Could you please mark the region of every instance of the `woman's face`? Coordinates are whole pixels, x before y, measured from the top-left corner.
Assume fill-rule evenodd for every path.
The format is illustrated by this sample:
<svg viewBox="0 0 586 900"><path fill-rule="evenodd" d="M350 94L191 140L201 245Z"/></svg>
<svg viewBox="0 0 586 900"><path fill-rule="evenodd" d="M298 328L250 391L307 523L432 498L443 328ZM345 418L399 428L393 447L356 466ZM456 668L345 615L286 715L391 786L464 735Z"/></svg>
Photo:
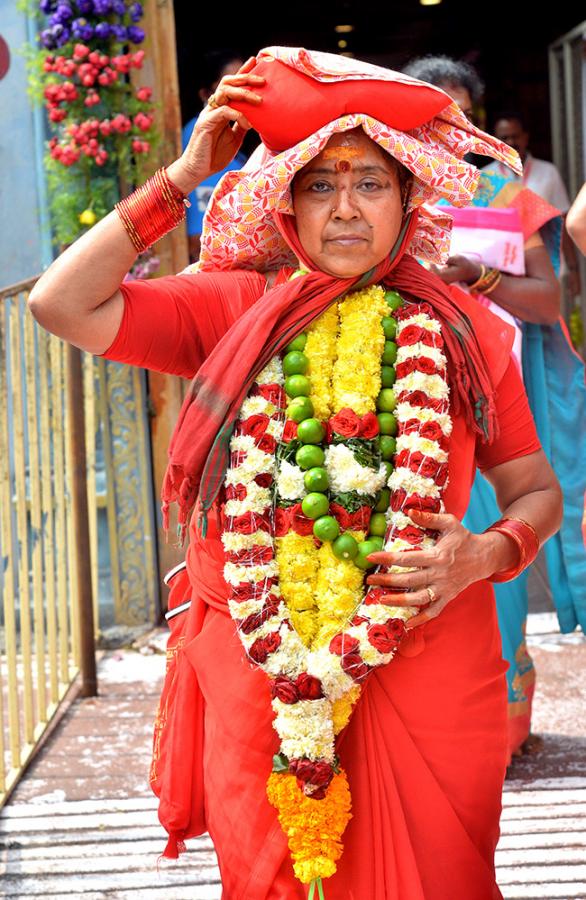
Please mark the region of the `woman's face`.
<svg viewBox="0 0 586 900"><path fill-rule="evenodd" d="M321 153L296 174L293 184L293 201L299 239L308 257L323 272L339 277L353 277L366 272L386 257L393 247L400 231L403 216L401 192L396 167L390 157L360 129L334 135Z"/></svg>

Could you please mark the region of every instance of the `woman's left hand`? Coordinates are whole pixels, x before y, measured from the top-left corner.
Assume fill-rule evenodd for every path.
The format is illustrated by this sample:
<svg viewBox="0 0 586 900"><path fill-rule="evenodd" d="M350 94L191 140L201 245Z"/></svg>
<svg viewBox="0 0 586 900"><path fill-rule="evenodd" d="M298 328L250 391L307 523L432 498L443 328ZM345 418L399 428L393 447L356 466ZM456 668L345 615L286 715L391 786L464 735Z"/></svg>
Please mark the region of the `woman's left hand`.
<svg viewBox="0 0 586 900"><path fill-rule="evenodd" d="M471 584L493 573L491 554L491 536L469 532L454 515L412 511L408 515L416 525L438 531L440 535L433 549L398 552L377 552L370 555L368 559L386 567L397 566L408 568L417 567L414 571L394 574L380 572L367 577L367 583L374 586L395 590L405 588L409 592L384 594L382 602L392 606L406 606L423 608L405 624L410 629L438 616L451 600Z"/></svg>
<svg viewBox="0 0 586 900"><path fill-rule="evenodd" d="M479 263L462 255L457 255L449 257L444 266L437 266L433 265L429 268L441 278L444 283L449 284L456 282L463 282L467 284L472 284L481 276L481 268Z"/></svg>

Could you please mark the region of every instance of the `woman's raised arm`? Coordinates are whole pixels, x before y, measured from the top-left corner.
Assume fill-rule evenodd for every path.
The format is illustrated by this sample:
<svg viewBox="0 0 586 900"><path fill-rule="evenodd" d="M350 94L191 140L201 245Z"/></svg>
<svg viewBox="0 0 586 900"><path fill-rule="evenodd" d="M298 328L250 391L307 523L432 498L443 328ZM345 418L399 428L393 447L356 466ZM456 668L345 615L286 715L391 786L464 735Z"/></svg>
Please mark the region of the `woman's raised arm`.
<svg viewBox="0 0 586 900"><path fill-rule="evenodd" d="M137 252L118 214L115 210L107 216L67 249L45 272L34 287L28 300L31 312L43 327L67 341L94 354L101 354L110 346L116 335L122 318L124 303L119 287L135 259ZM208 107L201 113L189 143L182 156L167 168L167 174L172 183L185 195L213 173L224 168L237 152L250 125L244 115L227 105L231 100L243 100L257 105L262 100L251 88L264 82L263 78L247 73L254 64L253 58L245 64L238 74L224 77L215 93L218 107Z"/></svg>

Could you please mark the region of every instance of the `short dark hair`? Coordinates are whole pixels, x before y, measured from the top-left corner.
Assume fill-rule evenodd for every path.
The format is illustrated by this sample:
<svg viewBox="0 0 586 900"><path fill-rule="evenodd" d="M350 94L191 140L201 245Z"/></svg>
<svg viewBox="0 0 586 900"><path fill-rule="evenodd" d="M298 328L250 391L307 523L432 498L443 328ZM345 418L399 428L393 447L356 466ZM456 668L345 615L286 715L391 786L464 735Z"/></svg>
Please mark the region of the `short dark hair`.
<svg viewBox="0 0 586 900"><path fill-rule="evenodd" d="M526 118L517 109L506 109L502 110L499 110L493 118L495 124L502 120L513 120L518 121L524 131L528 131L528 124Z"/></svg>
<svg viewBox="0 0 586 900"><path fill-rule="evenodd" d="M414 59L403 68L404 73L419 80L427 82L439 87L446 85L466 89L469 93L473 103L478 103L484 92L484 84L477 72L469 63L443 55L432 56L432 55Z"/></svg>

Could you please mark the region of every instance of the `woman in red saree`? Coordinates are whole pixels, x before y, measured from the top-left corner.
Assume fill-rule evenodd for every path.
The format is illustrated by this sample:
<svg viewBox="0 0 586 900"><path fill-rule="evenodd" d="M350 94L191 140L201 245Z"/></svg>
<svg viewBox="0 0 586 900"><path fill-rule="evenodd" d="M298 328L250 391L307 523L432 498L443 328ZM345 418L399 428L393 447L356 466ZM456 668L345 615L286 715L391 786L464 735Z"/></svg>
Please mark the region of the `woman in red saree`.
<svg viewBox="0 0 586 900"><path fill-rule="evenodd" d="M174 621L174 659L162 698L153 765L153 783L161 798L160 816L170 835L168 855L176 854L184 839L208 830L216 845L225 899L252 900L305 897L308 891L294 876L286 838L264 791L273 755L280 750L271 708L271 680L250 664L232 619L221 534L225 520L222 453L241 405L262 366L347 292L367 282L392 287L424 314L422 300L440 321L449 359L452 426L446 490L441 513L410 512L412 521L437 533L437 545L419 550L416 568L405 552L377 552L369 557L384 568L366 579L392 608L410 607L409 629L392 664L374 668L336 748L352 789L352 817L343 835L344 851L325 887L329 900L487 900L500 897L493 865L507 752L505 680L492 589L485 579L515 574L526 558L512 530L473 535L460 525L477 464L494 484L504 516L545 540L559 523L559 493L536 436L521 383L510 358L511 337L505 325L464 298L456 305L439 280L414 262L409 254L432 256L438 222L420 212L421 201L435 190L462 202L474 185L474 174L452 154L447 167L446 133L461 156L474 144L499 155L507 151L466 125L444 94L388 73L330 57L274 50L272 55L306 78L325 73L366 111L343 107L320 123L322 99L284 129L312 128L310 141L300 133L284 135L294 146L279 151L275 95L259 94L264 83L274 87L275 62L255 78L249 64L240 75L224 79L183 158L168 168L159 197L187 191L237 147L248 121L265 102L266 119L254 121L270 151L257 169L224 179L209 213L199 273L122 285L122 277L137 249L134 231L147 227L132 204L113 214L57 261L36 287L30 305L42 324L80 346L111 359L195 378L178 424L164 491L164 508L177 499L182 524L196 499L203 519L190 518L187 566L172 586L171 606L192 600L183 622ZM376 144L388 148L414 175L411 183ZM368 94L354 96L352 85L369 76ZM249 270L254 259L262 271L279 269L276 277ZM295 257L303 267L292 279Z"/></svg>

